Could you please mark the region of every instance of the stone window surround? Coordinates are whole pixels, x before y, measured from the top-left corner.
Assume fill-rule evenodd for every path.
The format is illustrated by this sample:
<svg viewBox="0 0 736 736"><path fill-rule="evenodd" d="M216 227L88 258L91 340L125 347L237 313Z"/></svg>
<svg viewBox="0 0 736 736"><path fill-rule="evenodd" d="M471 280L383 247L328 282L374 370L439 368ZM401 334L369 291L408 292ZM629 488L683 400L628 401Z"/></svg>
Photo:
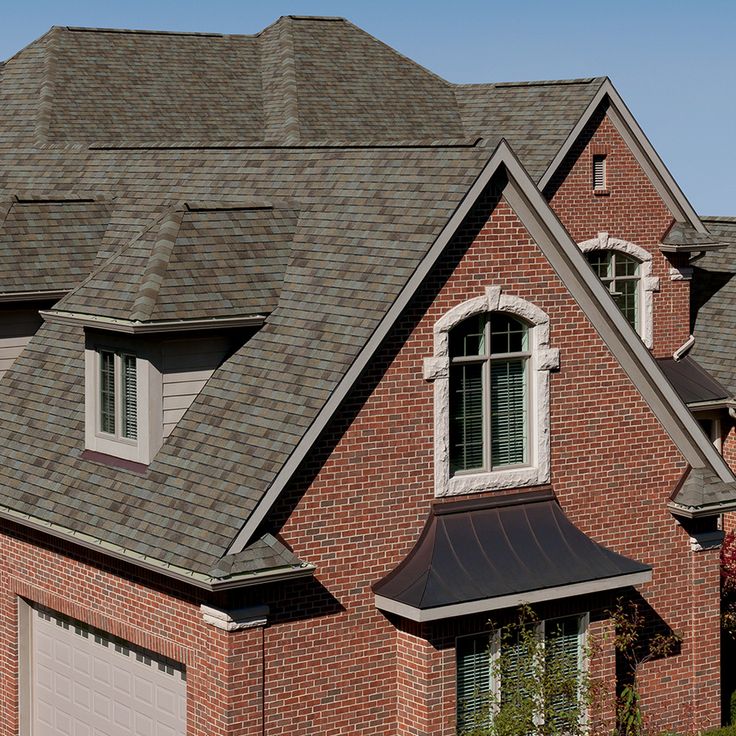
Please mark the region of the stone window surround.
<svg viewBox="0 0 736 736"><path fill-rule="evenodd" d="M577 244L583 253L598 250L609 250L622 253L636 259L640 264L638 326L637 331L643 343L651 349L653 345L653 292L658 291L660 286L659 277L652 277L652 255L641 247L633 243L617 238L613 238L606 232L599 232L597 237Z"/></svg>
<svg viewBox="0 0 736 736"><path fill-rule="evenodd" d="M550 481L550 439L549 372L559 367L559 349L549 348L549 318L541 309L519 297L502 293L502 287L487 286L483 295L457 305L444 314L434 325L434 356L424 360L424 379L434 383L435 496L439 497L543 484ZM451 476L450 470L449 375L450 371L449 334L451 329L469 317L490 312L504 312L520 318L528 324L531 355L529 362L530 415L529 420L529 465Z"/></svg>

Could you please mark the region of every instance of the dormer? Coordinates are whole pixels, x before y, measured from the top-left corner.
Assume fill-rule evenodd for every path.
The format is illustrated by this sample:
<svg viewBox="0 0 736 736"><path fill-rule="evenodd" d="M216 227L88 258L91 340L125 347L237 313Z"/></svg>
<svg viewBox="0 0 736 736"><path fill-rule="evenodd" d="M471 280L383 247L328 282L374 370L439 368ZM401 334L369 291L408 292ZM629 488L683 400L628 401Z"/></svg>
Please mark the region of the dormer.
<svg viewBox="0 0 736 736"><path fill-rule="evenodd" d="M42 317L48 322L84 328L85 335L85 449L92 459L116 459L144 466L149 464L216 369L236 351L261 326L278 301L297 217L294 210L259 202L196 205L189 202L173 208L109 260Z"/></svg>

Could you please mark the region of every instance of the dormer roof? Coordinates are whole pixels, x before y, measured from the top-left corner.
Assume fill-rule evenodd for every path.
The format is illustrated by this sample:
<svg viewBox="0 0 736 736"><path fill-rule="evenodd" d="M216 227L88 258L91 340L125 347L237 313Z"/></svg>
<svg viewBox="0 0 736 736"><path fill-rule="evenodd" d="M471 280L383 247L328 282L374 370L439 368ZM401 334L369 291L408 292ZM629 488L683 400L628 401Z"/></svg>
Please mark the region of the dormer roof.
<svg viewBox="0 0 736 736"><path fill-rule="evenodd" d="M298 216L297 211L289 206L275 206L266 200L252 200L248 202L184 203L168 210L140 235L120 250L56 305L48 319L79 318L99 327L150 326L155 324L165 328L168 323L179 323L183 326L221 320L228 325L241 318L265 316L277 305L290 253Z"/></svg>

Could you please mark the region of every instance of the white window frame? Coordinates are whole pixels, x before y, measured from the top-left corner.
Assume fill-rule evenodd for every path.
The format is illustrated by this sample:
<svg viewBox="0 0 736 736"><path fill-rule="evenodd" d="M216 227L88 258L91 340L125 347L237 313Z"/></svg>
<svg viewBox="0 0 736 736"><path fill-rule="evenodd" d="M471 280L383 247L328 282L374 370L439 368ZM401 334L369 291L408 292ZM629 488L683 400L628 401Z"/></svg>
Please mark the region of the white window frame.
<svg viewBox="0 0 736 736"><path fill-rule="evenodd" d="M488 286L483 295L457 305L441 317L434 325L434 355L424 361L424 378L434 383L435 496L440 497L543 484L550 481L550 441L549 372L559 367L559 351L549 347L549 318L541 309L519 297L503 293L500 286ZM468 317L493 312L502 312L519 318L527 324L530 355L528 359L529 423L529 448L527 464L478 472L468 471L451 476L450 463L450 379L449 332Z"/></svg>
<svg viewBox="0 0 736 736"><path fill-rule="evenodd" d="M644 344L651 349L653 345L653 293L659 291L660 283L659 278L652 276L653 260L651 253L636 244L617 238L610 237L607 232L599 232L596 238L579 243L578 246L583 253L594 251L613 251L629 256L639 262L638 299L637 332Z"/></svg>
<svg viewBox="0 0 736 736"><path fill-rule="evenodd" d="M130 342L110 336L92 338L88 336L85 351L85 446L88 450L146 465L150 464L163 443L162 382L160 372L147 354ZM137 439L130 439L122 436L121 412L122 408L121 394L122 382L121 355L134 355L136 360L137 404ZM101 352L109 352L115 354L115 435L103 432L101 428L100 383Z"/></svg>
<svg viewBox="0 0 736 736"><path fill-rule="evenodd" d="M578 670L581 675L579 686L582 686L585 677L589 672L590 663L589 657L585 655L588 651L590 612L579 613L539 620L535 627L536 636L542 643L543 652L546 641L546 631L547 625L559 620L578 617ZM501 629L487 633L490 653L489 662L489 678L490 686L489 690L494 703L499 703L501 694L501 680L494 674L498 668L498 662L501 651ZM458 641L465 639L485 637L484 633L459 636L456 639L454 651L458 652ZM584 727L588 722L589 714L586 708L582 714ZM543 720L540 714L534 718L536 725L543 725ZM458 674L456 670L455 679L457 688ZM577 697L581 697L584 693L580 692Z"/></svg>

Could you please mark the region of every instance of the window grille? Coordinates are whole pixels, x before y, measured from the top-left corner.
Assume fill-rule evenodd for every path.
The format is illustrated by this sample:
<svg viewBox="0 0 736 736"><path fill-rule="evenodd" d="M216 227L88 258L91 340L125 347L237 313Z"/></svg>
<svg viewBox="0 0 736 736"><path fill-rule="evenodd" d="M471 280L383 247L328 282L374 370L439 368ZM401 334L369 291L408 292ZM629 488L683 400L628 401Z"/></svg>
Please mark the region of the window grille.
<svg viewBox="0 0 736 736"><path fill-rule="evenodd" d="M450 371L450 424L451 468L453 472L488 470L504 466L521 465L528 462L528 332L527 326L509 315L498 313L468 318L450 333L451 366Z"/></svg>

